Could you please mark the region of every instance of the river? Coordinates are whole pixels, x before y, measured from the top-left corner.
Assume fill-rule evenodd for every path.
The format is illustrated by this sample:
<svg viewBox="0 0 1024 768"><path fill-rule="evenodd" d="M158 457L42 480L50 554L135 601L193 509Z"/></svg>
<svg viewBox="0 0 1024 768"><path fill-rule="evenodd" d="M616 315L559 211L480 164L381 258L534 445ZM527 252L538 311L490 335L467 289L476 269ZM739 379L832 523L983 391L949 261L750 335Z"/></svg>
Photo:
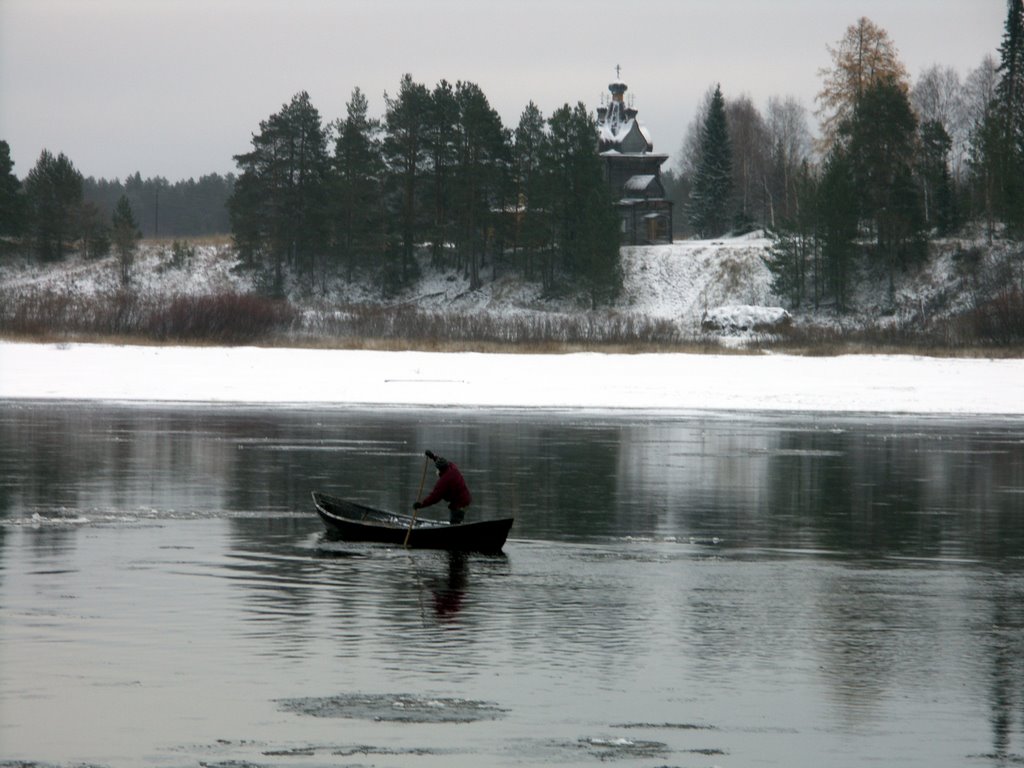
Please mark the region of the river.
<svg viewBox="0 0 1024 768"><path fill-rule="evenodd" d="M218 766L595 766L999 766L1024 762L1024 421L926 417L425 409L366 410L5 401L0 413L0 766ZM469 519L514 515L516 522L502 556L459 555L328 541L308 499L313 489L404 512L417 497L427 447L459 463L475 495Z"/></svg>

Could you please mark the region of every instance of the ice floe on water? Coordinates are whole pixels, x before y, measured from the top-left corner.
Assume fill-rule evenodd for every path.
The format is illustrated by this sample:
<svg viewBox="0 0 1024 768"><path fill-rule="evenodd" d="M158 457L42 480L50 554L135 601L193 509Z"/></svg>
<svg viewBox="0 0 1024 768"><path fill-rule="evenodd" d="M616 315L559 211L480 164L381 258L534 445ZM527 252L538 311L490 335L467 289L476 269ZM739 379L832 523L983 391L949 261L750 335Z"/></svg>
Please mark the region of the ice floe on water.
<svg viewBox="0 0 1024 768"><path fill-rule="evenodd" d="M662 742L634 739L622 737L587 737L579 739L579 745L591 752L594 757L602 761L617 759L649 759L666 757L670 752L668 745Z"/></svg>
<svg viewBox="0 0 1024 768"><path fill-rule="evenodd" d="M420 723L464 723L499 719L506 714L506 710L492 702L449 697L433 697L405 694L343 694L329 697L307 697L276 700L278 705L284 711L315 717L329 718L360 719L378 721Z"/></svg>

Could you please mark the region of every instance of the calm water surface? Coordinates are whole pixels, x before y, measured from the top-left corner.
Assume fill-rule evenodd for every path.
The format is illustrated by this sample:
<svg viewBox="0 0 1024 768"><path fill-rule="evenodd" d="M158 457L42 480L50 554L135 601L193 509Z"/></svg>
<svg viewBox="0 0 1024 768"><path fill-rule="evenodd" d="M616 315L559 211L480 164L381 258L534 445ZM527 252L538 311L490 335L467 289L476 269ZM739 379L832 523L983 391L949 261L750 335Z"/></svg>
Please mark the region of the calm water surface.
<svg viewBox="0 0 1024 768"><path fill-rule="evenodd" d="M393 409L385 411L164 407L0 402L0 766L526 766L1004 766L1024 763L1024 421L740 415L630 415ZM326 541L308 498L316 488L385 508L407 509L417 496L427 447L460 463L476 497L474 516L516 515L503 557L461 556Z"/></svg>

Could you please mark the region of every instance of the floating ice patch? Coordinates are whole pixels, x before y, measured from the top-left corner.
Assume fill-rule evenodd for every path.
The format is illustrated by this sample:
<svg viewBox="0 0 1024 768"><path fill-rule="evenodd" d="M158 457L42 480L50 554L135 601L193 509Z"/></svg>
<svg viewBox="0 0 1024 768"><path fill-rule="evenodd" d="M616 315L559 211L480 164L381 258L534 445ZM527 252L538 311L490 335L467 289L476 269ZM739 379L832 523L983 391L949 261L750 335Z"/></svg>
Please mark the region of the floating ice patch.
<svg viewBox="0 0 1024 768"><path fill-rule="evenodd" d="M379 721L419 723L464 723L499 719L507 712L495 703L457 698L422 697L413 695L369 694L350 694L330 697L283 699L276 701L282 710L314 717L356 719Z"/></svg>
<svg viewBox="0 0 1024 768"><path fill-rule="evenodd" d="M633 729L666 729L689 730L713 730L714 726L704 724L682 723L672 723L668 722L660 723L639 723L622 723L610 725L612 728Z"/></svg>
<svg viewBox="0 0 1024 768"><path fill-rule="evenodd" d="M76 512L62 508L48 515L43 515L38 512L34 512L31 517L25 520L15 521L20 524L27 525L34 527L53 526L72 525L83 525L91 523L91 519L84 516Z"/></svg>
<svg viewBox="0 0 1024 768"><path fill-rule="evenodd" d="M580 739L580 745L591 750L599 760L618 759L633 759L642 758L647 759L666 756L669 751L667 745L661 742L630 739L621 737L614 738L586 738Z"/></svg>

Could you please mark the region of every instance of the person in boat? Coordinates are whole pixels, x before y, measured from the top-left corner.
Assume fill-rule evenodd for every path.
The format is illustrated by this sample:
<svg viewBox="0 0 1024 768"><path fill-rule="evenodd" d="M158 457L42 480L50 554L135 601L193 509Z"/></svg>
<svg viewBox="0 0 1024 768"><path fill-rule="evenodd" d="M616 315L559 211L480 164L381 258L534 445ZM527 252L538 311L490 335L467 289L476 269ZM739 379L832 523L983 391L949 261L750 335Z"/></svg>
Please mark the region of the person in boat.
<svg viewBox="0 0 1024 768"><path fill-rule="evenodd" d="M438 475L438 479L431 493L424 499L413 504L413 508L417 510L431 506L443 500L448 502L448 506L450 513L450 523L454 525L462 522L465 516L465 510L471 504L472 498L467 485L457 465L427 449L425 453L428 458L434 462Z"/></svg>

